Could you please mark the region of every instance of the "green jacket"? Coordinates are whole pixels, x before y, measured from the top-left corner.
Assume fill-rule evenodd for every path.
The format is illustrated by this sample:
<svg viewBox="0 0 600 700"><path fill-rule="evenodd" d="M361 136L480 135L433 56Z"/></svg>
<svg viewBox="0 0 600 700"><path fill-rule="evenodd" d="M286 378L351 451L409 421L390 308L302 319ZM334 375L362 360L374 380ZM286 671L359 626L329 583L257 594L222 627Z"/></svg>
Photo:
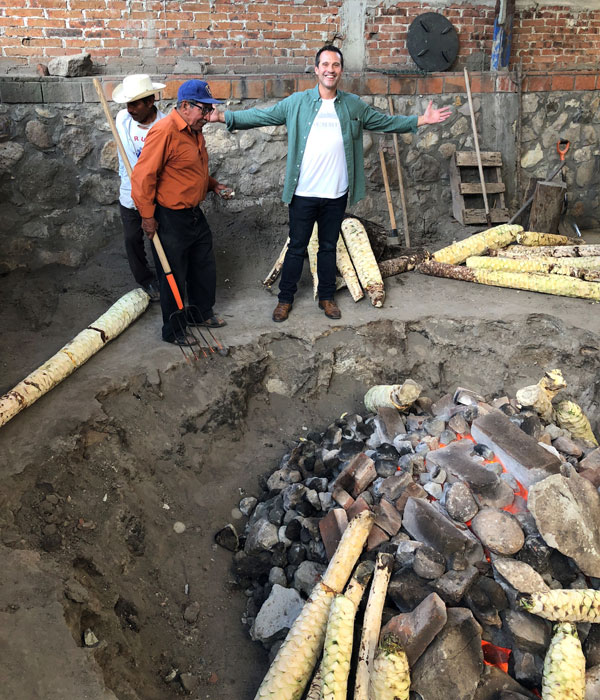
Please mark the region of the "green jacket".
<svg viewBox="0 0 600 700"><path fill-rule="evenodd" d="M288 133L288 155L282 200L290 204L296 188L307 139L315 117L320 108L321 99L317 85L312 89L295 93L266 109L254 108L238 111L225 111L225 120L228 130L247 129L263 126L286 125ZM373 131L402 133L417 130L417 116L388 116L374 109L355 95L338 90L334 105L341 125L349 182L348 204L353 205L365 196L365 187L362 133L364 129Z"/></svg>

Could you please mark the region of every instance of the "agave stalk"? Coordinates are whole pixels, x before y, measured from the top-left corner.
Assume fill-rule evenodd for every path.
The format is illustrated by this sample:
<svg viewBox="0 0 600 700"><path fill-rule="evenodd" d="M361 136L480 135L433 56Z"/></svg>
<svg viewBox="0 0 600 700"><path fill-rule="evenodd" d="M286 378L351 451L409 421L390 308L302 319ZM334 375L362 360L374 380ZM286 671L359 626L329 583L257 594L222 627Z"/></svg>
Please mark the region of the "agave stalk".
<svg viewBox="0 0 600 700"><path fill-rule="evenodd" d="M342 591L361 553L374 521L375 515L370 511L364 511L350 520L321 580L315 587L299 616L296 618L255 696L255 700L299 700L310 678L322 649L330 609L334 596Z"/></svg>
<svg viewBox="0 0 600 700"><path fill-rule="evenodd" d="M392 634L384 636L376 652L370 677L370 700L408 700L410 692L410 676L408 660L406 654L402 648L399 639Z"/></svg>
<svg viewBox="0 0 600 700"><path fill-rule="evenodd" d="M440 263L457 264L464 262L467 258L471 256L484 254L487 250L492 249L502 248L514 242L517 234L523 231L523 227L518 225L503 224L489 229L452 244L439 250L433 254L433 260Z"/></svg>
<svg viewBox="0 0 600 700"><path fill-rule="evenodd" d="M393 556L385 553L379 553L376 558L375 571L365 611L356 672L354 700L369 700L369 680L381 627L381 619L393 563Z"/></svg>
<svg viewBox="0 0 600 700"><path fill-rule="evenodd" d="M542 682L542 700L584 700L585 688L585 659L575 625L566 622L555 625L553 636L545 658Z"/></svg>
<svg viewBox="0 0 600 700"><path fill-rule="evenodd" d="M139 288L128 292L95 321L82 331L48 360L25 378L11 390L0 398L0 427L22 410L32 404L73 372L109 342L121 333L145 311L149 303L149 295L143 290Z"/></svg>
<svg viewBox="0 0 600 700"><path fill-rule="evenodd" d="M518 599L520 607L528 612L552 621L561 622L581 622L600 623L600 591L593 589L554 589L550 590L520 595Z"/></svg>
<svg viewBox="0 0 600 700"><path fill-rule="evenodd" d="M569 431L574 438L583 440L595 446L598 446L598 442L592 431L589 420L583 412L579 405L569 400L566 400L559 403L555 410L556 417L560 427Z"/></svg>
<svg viewBox="0 0 600 700"><path fill-rule="evenodd" d="M385 293L383 281L364 226L358 220L351 218L345 218L342 223L341 229L343 238L355 268L359 280L373 305L378 308L382 307L385 299Z"/></svg>

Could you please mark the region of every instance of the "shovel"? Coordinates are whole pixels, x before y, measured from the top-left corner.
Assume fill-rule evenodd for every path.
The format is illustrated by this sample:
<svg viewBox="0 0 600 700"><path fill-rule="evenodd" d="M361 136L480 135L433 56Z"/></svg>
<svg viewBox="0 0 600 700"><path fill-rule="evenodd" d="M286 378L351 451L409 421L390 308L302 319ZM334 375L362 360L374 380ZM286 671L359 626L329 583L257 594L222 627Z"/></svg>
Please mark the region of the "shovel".
<svg viewBox="0 0 600 700"><path fill-rule="evenodd" d="M200 359L197 348L201 351L203 357L208 357L206 349L213 353L217 352L224 356L228 354L228 349L221 344L209 327L205 327L208 334L213 342L209 343L200 328L188 326L187 321L188 316L197 319L204 323L205 320L196 306L184 306L180 292L157 232L155 232L152 240L168 283L177 306L177 311L170 315L169 320L179 335L185 339L185 343L179 346L187 362ZM94 77L93 82L103 108L108 123L130 179L132 174L132 168L123 146L101 86L100 82Z"/></svg>

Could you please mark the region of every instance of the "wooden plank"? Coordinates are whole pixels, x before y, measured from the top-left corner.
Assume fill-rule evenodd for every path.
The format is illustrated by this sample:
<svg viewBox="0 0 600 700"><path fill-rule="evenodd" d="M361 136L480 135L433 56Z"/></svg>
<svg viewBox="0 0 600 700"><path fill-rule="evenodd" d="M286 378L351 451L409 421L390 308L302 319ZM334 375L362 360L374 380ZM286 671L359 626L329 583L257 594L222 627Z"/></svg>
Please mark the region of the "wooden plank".
<svg viewBox="0 0 600 700"><path fill-rule="evenodd" d="M456 164L455 157L451 157L449 165L449 174L452 197L452 209L454 218L460 223L464 225L464 213L465 205L464 198L461 192L461 182L460 173Z"/></svg>
<svg viewBox="0 0 600 700"><path fill-rule="evenodd" d="M478 167L476 152L455 152L456 162L459 167ZM480 152L483 167L501 167L502 163L501 152Z"/></svg>
<svg viewBox="0 0 600 700"><path fill-rule="evenodd" d="M486 214L484 209L464 209L464 224L473 224L486 223ZM491 208L490 213L492 223L504 223L508 221L509 217L509 213L507 209Z"/></svg>
<svg viewBox="0 0 600 700"><path fill-rule="evenodd" d="M482 194L482 188L481 183L468 183L462 182L460 185L460 191L462 195ZM486 182L486 192L489 194L493 194L504 193L506 188L503 182Z"/></svg>
<svg viewBox="0 0 600 700"><path fill-rule="evenodd" d="M505 189L504 189L500 192L499 201L500 208L505 208L506 206L504 194ZM498 183L502 183L502 171L501 167L497 167L496 170L497 181Z"/></svg>
<svg viewBox="0 0 600 700"><path fill-rule="evenodd" d="M562 182L548 182L546 181L537 183L529 219L529 230L547 233L557 233L566 191L566 183Z"/></svg>

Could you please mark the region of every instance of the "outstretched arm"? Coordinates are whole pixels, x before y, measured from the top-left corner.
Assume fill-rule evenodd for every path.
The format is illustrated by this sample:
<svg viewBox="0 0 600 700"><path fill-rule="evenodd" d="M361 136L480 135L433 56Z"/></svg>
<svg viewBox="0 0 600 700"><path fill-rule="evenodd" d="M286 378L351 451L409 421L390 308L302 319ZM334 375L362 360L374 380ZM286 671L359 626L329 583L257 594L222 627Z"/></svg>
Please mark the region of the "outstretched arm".
<svg viewBox="0 0 600 700"><path fill-rule="evenodd" d="M433 107L433 102L430 101L423 115L418 116L417 126L420 126L428 124L436 124L445 121L451 114L451 109L448 107L437 109Z"/></svg>

